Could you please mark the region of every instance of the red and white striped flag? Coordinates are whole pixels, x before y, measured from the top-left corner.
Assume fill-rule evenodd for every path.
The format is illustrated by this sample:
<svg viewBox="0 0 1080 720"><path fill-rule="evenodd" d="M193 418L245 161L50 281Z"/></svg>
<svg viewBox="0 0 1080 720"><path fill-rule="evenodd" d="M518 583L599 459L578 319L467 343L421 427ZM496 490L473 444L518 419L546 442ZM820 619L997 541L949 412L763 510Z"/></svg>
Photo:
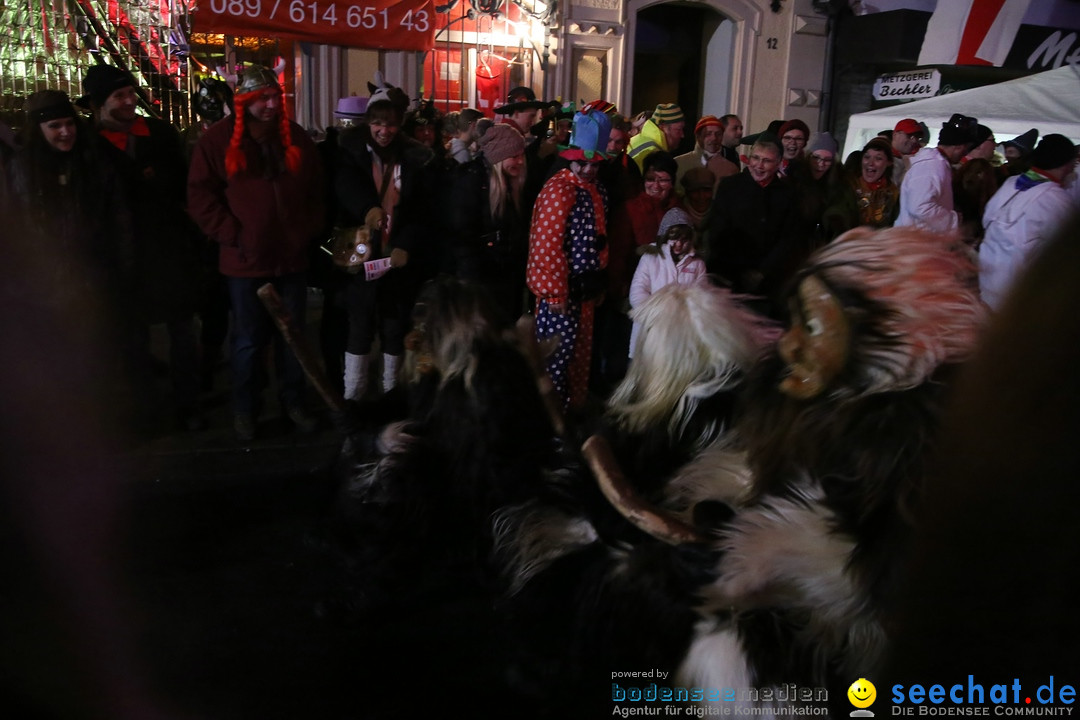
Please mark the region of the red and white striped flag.
<svg viewBox="0 0 1080 720"><path fill-rule="evenodd" d="M939 0L927 28L918 61L919 66L944 64L1002 66L1032 0Z"/></svg>

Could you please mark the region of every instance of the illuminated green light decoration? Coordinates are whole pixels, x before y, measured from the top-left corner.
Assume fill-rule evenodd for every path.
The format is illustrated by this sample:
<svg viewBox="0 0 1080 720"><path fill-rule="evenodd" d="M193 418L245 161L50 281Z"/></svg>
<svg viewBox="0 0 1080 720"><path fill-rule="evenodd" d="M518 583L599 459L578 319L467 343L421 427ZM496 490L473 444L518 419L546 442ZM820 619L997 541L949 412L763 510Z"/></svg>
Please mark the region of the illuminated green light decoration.
<svg viewBox="0 0 1080 720"><path fill-rule="evenodd" d="M188 123L190 110L187 98L187 51L186 31L190 0L156 1L96 0L4 0L0 5L0 119L14 127L21 125L23 100L32 93L44 89L59 89L74 99L82 95L81 80L90 64L105 62L131 71L139 81L143 111L182 125Z"/></svg>

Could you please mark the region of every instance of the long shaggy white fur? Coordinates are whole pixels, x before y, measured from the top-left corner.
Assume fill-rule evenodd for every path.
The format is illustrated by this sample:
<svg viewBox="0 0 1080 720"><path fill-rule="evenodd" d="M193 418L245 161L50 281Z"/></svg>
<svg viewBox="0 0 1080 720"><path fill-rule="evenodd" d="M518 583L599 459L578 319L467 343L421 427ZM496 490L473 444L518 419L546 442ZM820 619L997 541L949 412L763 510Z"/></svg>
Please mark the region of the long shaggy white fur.
<svg viewBox="0 0 1080 720"><path fill-rule="evenodd" d="M856 338L856 372L862 376L854 386L864 394L913 388L926 380L942 364L962 361L971 355L987 315L978 294L976 263L970 251L954 237L904 227L876 230L863 227L848 231L813 255L800 275L817 275L833 288L851 288L884 307L889 313L878 328L878 339Z"/></svg>
<svg viewBox="0 0 1080 720"><path fill-rule="evenodd" d="M717 580L702 591L707 607L734 607L741 610L757 607L799 607L819 612L828 617L845 618L861 610L863 599L846 571L854 544L853 538L833 531L833 515L822 503L823 493L817 484L802 484L792 496L772 498L757 506L745 509L724 529L717 547L723 552L716 574Z"/></svg>
<svg viewBox="0 0 1080 720"><path fill-rule="evenodd" d="M705 449L679 471L665 487L664 508L681 513L689 513L697 503L708 501L721 501L735 508L744 504L750 491L752 483L752 474L744 451L733 448L729 442L722 441Z"/></svg>
<svg viewBox="0 0 1080 720"><path fill-rule="evenodd" d="M375 448L380 455L385 456L403 452L417 439L406 431L409 424L404 421L387 424L376 439Z"/></svg>
<svg viewBox="0 0 1080 720"><path fill-rule="evenodd" d="M700 624L683 672L700 683L726 682L730 668L754 667L743 646L735 644L730 636L737 632L739 613L760 609L785 611L792 625L791 643L810 664L809 670L823 682L830 669L856 673L877 665L886 636L867 596L848 567L855 540L834 530L834 517L822 502L824 493L818 485L803 480L790 497L772 498L758 506L742 510L723 532L716 545L722 554L715 573L717 580L699 591L702 601L697 610L707 619L726 618ZM769 648L766 653L786 652L792 648Z"/></svg>
<svg viewBox="0 0 1080 720"><path fill-rule="evenodd" d="M615 390L609 403L611 415L629 432L640 432L666 422L672 436L679 434L701 400L733 387L744 372L759 359L766 345L779 335L766 321L740 305L730 292L703 280L690 285L672 284L653 294L648 301L633 310L631 317L641 327L633 361L624 380Z"/></svg>
<svg viewBox="0 0 1080 720"><path fill-rule="evenodd" d="M755 680L741 639L736 629L727 624L719 626L708 620L703 620L695 630L695 637L681 665L675 672L675 685L683 687L719 688L749 688L755 686ZM732 702L724 706L734 706Z"/></svg>

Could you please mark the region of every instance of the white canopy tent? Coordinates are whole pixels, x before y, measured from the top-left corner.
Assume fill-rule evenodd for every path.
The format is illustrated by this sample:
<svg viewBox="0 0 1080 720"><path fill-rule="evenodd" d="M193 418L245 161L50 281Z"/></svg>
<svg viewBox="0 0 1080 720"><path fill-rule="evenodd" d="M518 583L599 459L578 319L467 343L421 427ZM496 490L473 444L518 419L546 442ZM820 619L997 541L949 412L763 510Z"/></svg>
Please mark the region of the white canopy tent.
<svg viewBox="0 0 1080 720"><path fill-rule="evenodd" d="M1080 66L1067 64L1059 68L1004 82L924 99L877 110L855 114L850 117L842 158L861 148L880 131L893 129L899 120L909 117L926 123L930 131L930 146L936 145L938 131L954 112L972 116L992 130L999 143L1020 135L1032 128L1038 128L1040 136L1055 133L1062 134L1080 144Z"/></svg>

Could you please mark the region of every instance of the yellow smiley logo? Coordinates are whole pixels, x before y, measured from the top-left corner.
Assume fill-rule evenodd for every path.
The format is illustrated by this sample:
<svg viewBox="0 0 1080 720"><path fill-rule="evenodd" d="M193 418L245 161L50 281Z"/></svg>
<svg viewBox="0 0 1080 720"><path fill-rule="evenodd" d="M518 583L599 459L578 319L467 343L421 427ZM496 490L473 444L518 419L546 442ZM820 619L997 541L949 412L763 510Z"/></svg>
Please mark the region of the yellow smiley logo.
<svg viewBox="0 0 1080 720"><path fill-rule="evenodd" d="M860 678L849 687L847 694L849 700L854 707L862 709L866 708L872 705L876 698L876 688L872 683L864 678Z"/></svg>

